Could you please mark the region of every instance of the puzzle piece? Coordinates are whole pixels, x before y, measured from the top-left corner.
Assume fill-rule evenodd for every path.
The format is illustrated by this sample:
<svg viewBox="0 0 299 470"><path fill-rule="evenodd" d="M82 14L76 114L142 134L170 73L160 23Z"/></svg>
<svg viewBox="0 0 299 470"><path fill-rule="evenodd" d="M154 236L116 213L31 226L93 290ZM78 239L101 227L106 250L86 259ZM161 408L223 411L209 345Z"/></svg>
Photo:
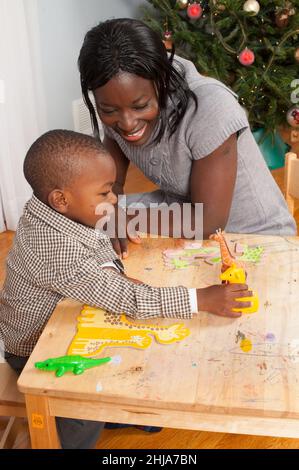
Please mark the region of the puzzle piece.
<svg viewBox="0 0 299 470"><path fill-rule="evenodd" d="M167 326L163 326L156 324L143 324L128 320L125 315L119 315L110 313L102 309L84 306L78 318L78 325L77 332L68 350L68 355L94 356L100 353L106 347L116 346L120 347L127 346L133 347L139 349L145 349L149 347L152 341L153 336L158 343L165 344L169 344L182 340L191 333L182 323L178 323Z"/></svg>
<svg viewBox="0 0 299 470"><path fill-rule="evenodd" d="M216 247L187 248L181 249L168 249L163 252L163 258L165 266L174 269L185 269L191 266L198 266L202 261L208 264L213 265L221 262L220 248L216 246ZM248 245L244 245L236 244L235 248L236 254L236 259L244 262L259 263L261 260L264 252L264 248L260 246L249 247Z"/></svg>

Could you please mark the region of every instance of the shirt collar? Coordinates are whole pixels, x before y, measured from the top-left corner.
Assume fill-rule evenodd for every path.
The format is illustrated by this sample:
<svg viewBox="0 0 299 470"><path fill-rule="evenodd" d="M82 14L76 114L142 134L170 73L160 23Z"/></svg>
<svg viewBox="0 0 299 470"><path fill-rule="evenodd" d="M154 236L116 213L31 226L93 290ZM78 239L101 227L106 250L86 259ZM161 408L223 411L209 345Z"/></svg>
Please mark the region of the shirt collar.
<svg viewBox="0 0 299 470"><path fill-rule="evenodd" d="M108 236L99 231L68 219L68 218L57 212L39 200L36 196L32 195L31 199L26 203L24 211L24 216L30 216L40 220L47 225L67 236L75 239L86 245L96 248L100 239L108 239Z"/></svg>

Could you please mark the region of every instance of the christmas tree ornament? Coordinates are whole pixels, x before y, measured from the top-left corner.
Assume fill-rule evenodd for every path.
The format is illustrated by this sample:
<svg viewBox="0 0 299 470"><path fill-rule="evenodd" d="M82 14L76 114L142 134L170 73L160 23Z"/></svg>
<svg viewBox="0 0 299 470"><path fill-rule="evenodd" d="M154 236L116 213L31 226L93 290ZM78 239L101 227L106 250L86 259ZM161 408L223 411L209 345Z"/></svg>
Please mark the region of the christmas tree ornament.
<svg viewBox="0 0 299 470"><path fill-rule="evenodd" d="M291 127L299 128L299 105L296 105L294 106L288 110L286 118L288 123Z"/></svg>
<svg viewBox="0 0 299 470"><path fill-rule="evenodd" d="M220 0L212 0L214 7L219 11L224 11L226 8L224 4L220 2L218 1Z"/></svg>
<svg viewBox="0 0 299 470"><path fill-rule="evenodd" d="M299 142L299 131L293 130L291 132L290 139L291 143L295 143Z"/></svg>
<svg viewBox="0 0 299 470"><path fill-rule="evenodd" d="M259 13L260 9L260 4L255 0L248 0L244 3L243 8L243 10L248 13L249 13L253 16L257 15Z"/></svg>
<svg viewBox="0 0 299 470"><path fill-rule="evenodd" d="M284 7L287 11L288 9L288 15L291 16L295 15L296 11L294 7L292 2L290 1L286 1Z"/></svg>
<svg viewBox="0 0 299 470"><path fill-rule="evenodd" d="M183 9L187 8L188 4L189 4L189 0L177 0L177 3L176 3L179 9Z"/></svg>
<svg viewBox="0 0 299 470"><path fill-rule="evenodd" d="M282 8L284 9L277 9L276 13L275 14L275 21L276 25L280 28L285 28L289 23L290 14L290 10L286 8Z"/></svg>
<svg viewBox="0 0 299 470"><path fill-rule="evenodd" d="M203 10L200 4L196 2L189 5L187 9L187 14L190 19L195 20L199 19L202 16Z"/></svg>
<svg viewBox="0 0 299 470"><path fill-rule="evenodd" d="M164 32L164 37L163 42L167 50L171 50L173 45L172 36L172 32L167 30L167 31Z"/></svg>
<svg viewBox="0 0 299 470"><path fill-rule="evenodd" d="M254 52L250 49L246 47L239 55L238 58L240 63L245 66L249 66L252 65L255 59L255 57Z"/></svg>
<svg viewBox="0 0 299 470"><path fill-rule="evenodd" d="M272 137L274 132L281 124L281 118L290 131L299 132L299 128L288 125L287 116L289 108L299 104L291 96L296 96L290 85L298 76L299 54L299 0L144 0L144 4L148 2L151 6L144 18L145 22L159 33L163 41L170 41L176 46L178 55L192 61L200 74L218 79L238 94L241 104L249 110L249 119L252 129L265 128L266 135ZM187 8L196 4L202 8L202 14L198 19L188 17ZM292 125L297 125L296 117L289 113ZM169 25L164 25L167 16ZM172 38L169 37L168 31L172 32ZM285 152L281 152L283 162ZM165 46L171 47L169 42Z"/></svg>

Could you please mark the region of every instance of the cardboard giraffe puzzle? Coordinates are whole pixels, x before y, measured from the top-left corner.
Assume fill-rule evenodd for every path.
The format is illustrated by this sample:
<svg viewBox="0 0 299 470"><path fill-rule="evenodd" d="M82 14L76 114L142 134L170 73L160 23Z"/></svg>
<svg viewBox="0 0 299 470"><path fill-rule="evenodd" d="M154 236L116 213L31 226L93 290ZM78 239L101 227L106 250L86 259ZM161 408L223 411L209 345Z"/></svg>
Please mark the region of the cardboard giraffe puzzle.
<svg viewBox="0 0 299 470"><path fill-rule="evenodd" d="M113 314L99 308L95 308L85 305L82 310L78 318L77 332L72 341L67 353L69 355L96 356L106 347L116 346L121 347L127 346L139 349L146 349L151 345L153 336L158 343L165 344L169 344L182 340L191 333L181 322L166 326L155 324L140 323L129 320L124 314L120 315Z"/></svg>

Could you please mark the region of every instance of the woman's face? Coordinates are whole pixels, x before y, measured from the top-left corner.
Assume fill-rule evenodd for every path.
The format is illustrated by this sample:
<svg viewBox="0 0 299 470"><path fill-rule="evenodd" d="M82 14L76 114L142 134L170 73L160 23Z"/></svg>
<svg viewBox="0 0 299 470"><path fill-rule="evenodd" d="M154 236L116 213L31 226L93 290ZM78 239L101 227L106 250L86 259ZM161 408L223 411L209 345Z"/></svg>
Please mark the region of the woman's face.
<svg viewBox="0 0 299 470"><path fill-rule="evenodd" d="M127 72L121 72L103 86L94 90L94 95L98 114L101 120L106 126L110 127L119 134L122 138L135 145L142 145L147 142L157 121L159 110L157 95L152 81L143 78Z"/></svg>

